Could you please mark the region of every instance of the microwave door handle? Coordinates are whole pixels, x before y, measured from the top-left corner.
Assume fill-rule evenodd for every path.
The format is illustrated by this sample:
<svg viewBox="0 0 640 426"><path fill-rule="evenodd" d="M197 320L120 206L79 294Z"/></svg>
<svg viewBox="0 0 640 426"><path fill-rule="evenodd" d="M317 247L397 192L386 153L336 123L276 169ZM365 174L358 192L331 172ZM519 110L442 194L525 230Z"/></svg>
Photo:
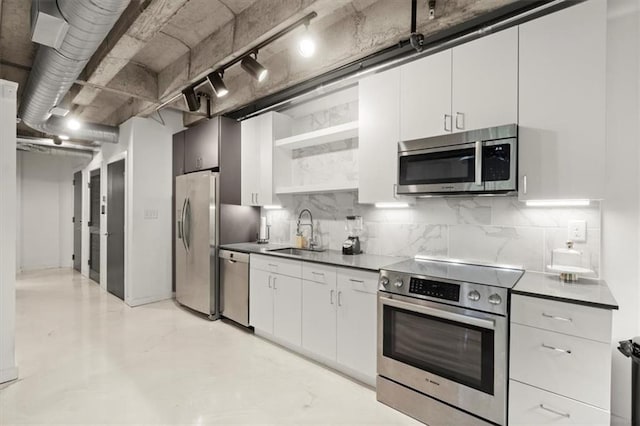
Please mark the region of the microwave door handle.
<svg viewBox="0 0 640 426"><path fill-rule="evenodd" d="M482 141L476 141L475 144L475 185L482 185Z"/></svg>
<svg viewBox="0 0 640 426"><path fill-rule="evenodd" d="M495 322L490 319L483 319L429 307L415 304L407 303L402 301L391 299L381 295L381 300L383 304L432 316L457 322L475 326L485 329L495 330Z"/></svg>

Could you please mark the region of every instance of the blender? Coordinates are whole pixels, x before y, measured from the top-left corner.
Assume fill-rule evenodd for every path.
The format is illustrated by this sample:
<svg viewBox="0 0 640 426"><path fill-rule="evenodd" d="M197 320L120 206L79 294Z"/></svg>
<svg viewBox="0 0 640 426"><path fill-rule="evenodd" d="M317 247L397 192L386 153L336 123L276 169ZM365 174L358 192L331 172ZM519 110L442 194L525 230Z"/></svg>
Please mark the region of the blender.
<svg viewBox="0 0 640 426"><path fill-rule="evenodd" d="M360 254L361 252L359 237L359 233L362 231L363 227L362 216L346 216L346 224L345 228L348 234L347 239L343 243L342 249L342 253L346 255L351 255Z"/></svg>

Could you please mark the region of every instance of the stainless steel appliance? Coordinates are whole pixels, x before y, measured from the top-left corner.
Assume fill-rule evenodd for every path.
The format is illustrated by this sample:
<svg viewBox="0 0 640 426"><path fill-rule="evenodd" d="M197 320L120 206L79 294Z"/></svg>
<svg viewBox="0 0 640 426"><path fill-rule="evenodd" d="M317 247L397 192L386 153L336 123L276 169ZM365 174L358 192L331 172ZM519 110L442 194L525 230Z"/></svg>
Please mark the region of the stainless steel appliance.
<svg viewBox="0 0 640 426"><path fill-rule="evenodd" d="M249 327L249 255L245 253L235 252L227 250L219 250L220 268L220 283L221 303L220 310L223 317L230 319L246 327Z"/></svg>
<svg viewBox="0 0 640 426"><path fill-rule="evenodd" d="M507 392L508 307L509 291L523 275L523 270L443 261L414 259L388 266L381 270L378 297L378 400L431 425L446 424L506 424Z"/></svg>
<svg viewBox="0 0 640 426"><path fill-rule="evenodd" d="M397 194L415 194L432 195L458 193L508 194L517 191L517 124L503 126L450 134L428 138L399 142L398 147L398 177Z"/></svg>
<svg viewBox="0 0 640 426"><path fill-rule="evenodd" d="M184 175L176 177L176 239L175 250L176 286L176 300L182 305L205 314L215 320L219 315L217 307L217 256L219 212L218 203L218 174L210 171L204 171Z"/></svg>

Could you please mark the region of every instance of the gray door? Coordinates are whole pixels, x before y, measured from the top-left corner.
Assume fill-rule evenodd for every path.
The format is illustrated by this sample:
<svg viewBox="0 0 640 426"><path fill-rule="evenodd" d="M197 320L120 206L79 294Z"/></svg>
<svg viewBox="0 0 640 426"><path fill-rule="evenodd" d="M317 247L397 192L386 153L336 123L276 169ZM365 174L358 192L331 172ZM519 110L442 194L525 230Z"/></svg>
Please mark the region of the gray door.
<svg viewBox="0 0 640 426"><path fill-rule="evenodd" d="M121 160L108 165L107 213L107 291L124 300L125 295L124 284L124 265L125 259L124 252L125 230L124 224L125 216L125 160Z"/></svg>
<svg viewBox="0 0 640 426"><path fill-rule="evenodd" d="M73 240L73 268L79 272L81 271L81 240L82 220L81 222L82 214L82 172L76 172L73 179L74 191L74 206L73 227L74 231Z"/></svg>
<svg viewBox="0 0 640 426"><path fill-rule="evenodd" d="M89 192L90 218L88 223L89 231L89 257L88 261L90 278L98 284L100 281L100 229L101 211L100 190L100 168L90 172Z"/></svg>

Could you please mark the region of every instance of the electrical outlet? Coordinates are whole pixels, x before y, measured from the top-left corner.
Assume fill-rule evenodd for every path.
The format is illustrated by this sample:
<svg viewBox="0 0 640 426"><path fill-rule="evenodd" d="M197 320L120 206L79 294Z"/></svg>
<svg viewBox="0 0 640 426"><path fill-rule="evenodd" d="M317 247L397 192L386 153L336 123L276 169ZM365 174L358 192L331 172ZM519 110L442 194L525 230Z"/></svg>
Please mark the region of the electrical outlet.
<svg viewBox="0 0 640 426"><path fill-rule="evenodd" d="M586 242L586 221L582 220L572 220L568 222L568 239L577 242Z"/></svg>

